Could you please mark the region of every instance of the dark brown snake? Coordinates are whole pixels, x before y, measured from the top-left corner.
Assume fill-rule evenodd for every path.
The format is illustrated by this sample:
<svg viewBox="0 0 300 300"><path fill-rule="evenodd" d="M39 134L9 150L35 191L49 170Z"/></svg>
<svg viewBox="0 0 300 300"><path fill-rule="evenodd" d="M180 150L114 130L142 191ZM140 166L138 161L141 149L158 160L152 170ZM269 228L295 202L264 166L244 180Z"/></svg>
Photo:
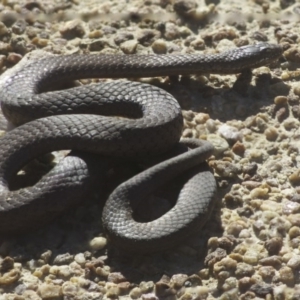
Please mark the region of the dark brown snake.
<svg viewBox="0 0 300 300"><path fill-rule="evenodd" d="M213 206L216 184L213 176L204 161L211 155L213 148L209 142L194 140L179 142L183 126L183 120L179 104L170 94L154 86L128 81L115 81L71 88L66 90L48 91L52 87L63 81L86 78L104 78L143 77L215 73L225 74L234 73L268 64L278 58L283 51L279 45L261 43L256 45L246 46L221 53L210 55L188 54L160 55L100 55L90 54L82 55L48 56L37 61L30 62L5 80L0 92L1 106L4 115L12 123L19 126L1 138L0 153L0 234L7 235L19 233L33 228L37 228L76 203L85 199L86 192L91 189L105 168L109 157L113 158L134 160L163 154L175 148L185 148L181 153L149 168L120 185L110 196L105 205L102 218L104 229L113 243L126 250L146 252L163 250L178 243L194 232L199 231L209 216ZM134 221L132 203L138 202L175 177L184 172L188 172L188 178L183 187L173 208L161 217L153 221L144 223ZM43 154L62 149L71 149L80 152L75 152L64 159L35 185L12 192L9 187L10 180L26 163ZM187 146L192 146L193 150L187 150Z"/></svg>

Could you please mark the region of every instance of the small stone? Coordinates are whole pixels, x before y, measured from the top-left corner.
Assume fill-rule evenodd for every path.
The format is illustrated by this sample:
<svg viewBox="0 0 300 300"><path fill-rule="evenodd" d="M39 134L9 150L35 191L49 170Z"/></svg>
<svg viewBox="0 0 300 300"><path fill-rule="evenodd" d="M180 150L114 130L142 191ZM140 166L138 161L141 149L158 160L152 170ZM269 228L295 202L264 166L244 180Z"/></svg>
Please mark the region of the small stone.
<svg viewBox="0 0 300 300"><path fill-rule="evenodd" d="M8 28L7 28L3 22L0 22L0 36L2 36L8 34L9 32Z"/></svg>
<svg viewBox="0 0 300 300"><path fill-rule="evenodd" d="M63 265L68 264L72 262L73 262L74 258L74 256L68 253L64 253L66 254L61 254L56 256L53 261L53 264L56 265Z"/></svg>
<svg viewBox="0 0 300 300"><path fill-rule="evenodd" d="M273 292L273 287L271 285L262 283L258 283L251 286L250 291L254 292L257 296L264 297L269 294L272 294Z"/></svg>
<svg viewBox="0 0 300 300"><path fill-rule="evenodd" d="M194 274L190 276L189 276L186 281L185 280L184 286L188 287L197 286L202 284L201 278L198 275Z"/></svg>
<svg viewBox="0 0 300 300"><path fill-rule="evenodd" d="M62 289L60 286L52 284L44 283L43 283L39 285L38 289L38 293L41 297L42 299L46 299L59 298L62 294Z"/></svg>
<svg viewBox="0 0 300 300"><path fill-rule="evenodd" d="M299 121L295 119L289 118L287 119L283 122L283 124L284 128L289 131L293 129L295 129L299 128Z"/></svg>
<svg viewBox="0 0 300 300"><path fill-rule="evenodd" d="M142 300L159 300L159 298L153 293L146 293L148 294L143 294L142 296Z"/></svg>
<svg viewBox="0 0 300 300"><path fill-rule="evenodd" d="M95 237L95 238L91 240L89 244L90 244L91 249L94 251L102 250L105 246L106 248L107 240L107 239L103 237Z"/></svg>
<svg viewBox="0 0 300 300"><path fill-rule="evenodd" d="M159 31L150 29L142 29L137 35L137 39L140 44L144 46L150 46L153 42L159 38L160 38L161 34Z"/></svg>
<svg viewBox="0 0 300 300"><path fill-rule="evenodd" d="M3 274L4 273L14 268L14 261L11 257L7 256L9 257L5 257L2 261L1 259L0 266L0 270Z"/></svg>
<svg viewBox="0 0 300 300"><path fill-rule="evenodd" d="M107 298L118 299L118 298L120 294L119 288L116 286L110 286L107 291L106 296Z"/></svg>
<svg viewBox="0 0 300 300"><path fill-rule="evenodd" d="M275 141L277 138L279 134L278 133L277 129L274 127L268 127L264 132L265 135L267 140L271 141Z"/></svg>
<svg viewBox="0 0 300 300"><path fill-rule="evenodd" d="M205 48L205 41L203 39L199 38L195 39L194 41L192 41L190 45L196 50L204 50Z"/></svg>
<svg viewBox="0 0 300 300"><path fill-rule="evenodd" d="M108 44L107 40L103 38L104 39L95 39L88 43L87 45L88 49L92 52L98 52L103 50Z"/></svg>
<svg viewBox="0 0 300 300"><path fill-rule="evenodd" d="M235 274L238 278L247 277L251 277L254 273L255 272L254 267L248 264L243 262L239 262L236 267Z"/></svg>
<svg viewBox="0 0 300 300"><path fill-rule="evenodd" d="M297 171L293 173L289 176L289 180L291 183L291 184L295 185L299 185L300 183L300 172L298 169Z"/></svg>
<svg viewBox="0 0 300 300"><path fill-rule="evenodd" d="M241 141L242 139L242 135L238 130L237 128L230 126L226 124L224 124L220 126L218 130L218 133L230 143L234 143L237 141Z"/></svg>
<svg viewBox="0 0 300 300"><path fill-rule="evenodd" d="M187 280L188 276L185 274L176 274L172 276L170 282L171 286L176 289L180 289L183 285L186 280Z"/></svg>
<svg viewBox="0 0 300 300"><path fill-rule="evenodd" d="M132 40L134 39L134 35L132 33L124 32L120 32L122 33L118 33L116 37L114 39L114 43L115 41L116 45L119 45L127 41Z"/></svg>
<svg viewBox="0 0 300 300"><path fill-rule="evenodd" d="M103 35L104 35L102 31L98 29L99 30L94 30L90 32L89 31L88 37L91 39L97 39L103 37Z"/></svg>
<svg viewBox="0 0 300 300"><path fill-rule="evenodd" d="M137 48L138 42L135 40L129 40L125 42L120 45L120 49L124 52L123 53L127 54L131 54L135 53Z"/></svg>
<svg viewBox="0 0 300 300"><path fill-rule="evenodd" d="M11 270L1 275L0 276L0 285L9 285L18 281L21 275L19 270L15 269L11 269Z"/></svg>
<svg viewBox="0 0 300 300"><path fill-rule="evenodd" d="M280 250L282 247L283 243L282 238L277 237L273 237L265 242L265 247L270 255L278 254Z"/></svg>
<svg viewBox="0 0 300 300"><path fill-rule="evenodd" d="M287 104L288 100L286 96L276 96L274 99L274 103L277 105L283 105Z"/></svg>
<svg viewBox="0 0 300 300"><path fill-rule="evenodd" d="M274 256L267 257L259 260L259 263L262 265L266 265L273 266L275 268L279 268L277 267L281 266L282 262L281 257L276 255L272 255Z"/></svg>
<svg viewBox="0 0 300 300"><path fill-rule="evenodd" d="M160 281L155 284L155 293L159 298L163 297L167 297L173 295L177 294L176 293L175 289L174 289L167 283Z"/></svg>
<svg viewBox="0 0 300 300"><path fill-rule="evenodd" d="M287 107L284 106L277 110L276 115L276 117L279 122L283 122L283 120L284 120L289 116L289 112L287 108Z"/></svg>
<svg viewBox="0 0 300 300"><path fill-rule="evenodd" d="M126 277L122 274L119 272L113 272L109 274L107 280L108 282L112 282L116 284L119 283L127 281Z"/></svg>
<svg viewBox="0 0 300 300"><path fill-rule="evenodd" d="M204 261L204 264L209 267L213 267L214 264L222 259L226 257L226 252L225 250L221 248L217 248L215 251L207 255Z"/></svg>
<svg viewBox="0 0 300 300"><path fill-rule="evenodd" d="M232 151L236 154L240 156L243 156L245 152L246 148L244 144L242 142L238 141L232 146Z"/></svg>
<svg viewBox="0 0 300 300"><path fill-rule="evenodd" d="M244 277L240 279L239 279L238 283L238 287L241 293L243 293L247 291L253 283L250 277Z"/></svg>
<svg viewBox="0 0 300 300"><path fill-rule="evenodd" d="M31 40L33 44L40 47L44 47L48 45L49 40L48 39L38 38L40 37L36 37Z"/></svg>
<svg viewBox="0 0 300 300"><path fill-rule="evenodd" d="M210 119L209 118L206 122L206 127L209 133L213 133L216 132L217 128L216 126L216 122L214 120Z"/></svg>
<svg viewBox="0 0 300 300"><path fill-rule="evenodd" d="M154 53L159 54L165 54L167 51L167 46L166 42L162 39L158 39L154 41L151 46L153 50Z"/></svg>
<svg viewBox="0 0 300 300"><path fill-rule="evenodd" d="M83 22L77 19L76 19L66 22L64 25L60 30L61 35L66 39L71 40L69 39L73 39L77 37L83 37L83 36L85 33L82 23Z"/></svg>
<svg viewBox="0 0 300 300"><path fill-rule="evenodd" d="M17 21L13 24L12 29L13 33L18 34L22 34L24 33L26 28L26 24L25 20L21 19Z"/></svg>
<svg viewBox="0 0 300 300"><path fill-rule="evenodd" d="M300 255L295 255L287 262L287 266L294 270L299 268L300 266Z"/></svg>
<svg viewBox="0 0 300 300"><path fill-rule="evenodd" d="M194 0L175 0L173 6L174 4L174 10L180 15L185 15L185 16L189 14L192 10L195 10L197 6L197 2Z"/></svg>
<svg viewBox="0 0 300 300"><path fill-rule="evenodd" d="M203 280L205 280L209 279L210 274L210 270L208 268L204 268L198 272L199 277Z"/></svg>
<svg viewBox="0 0 300 300"><path fill-rule="evenodd" d="M293 286L295 282L295 278L294 274L293 269L287 266L283 266L279 271L281 281L289 286Z"/></svg>
<svg viewBox="0 0 300 300"><path fill-rule="evenodd" d="M75 297L77 294L79 290L79 287L76 285L68 281L66 282L62 285L62 294L67 297Z"/></svg>
<svg viewBox="0 0 300 300"><path fill-rule="evenodd" d="M127 282L122 282L117 284L118 290L119 288L120 295L127 295L130 289L131 284L129 283L131 282L125 281Z"/></svg>
<svg viewBox="0 0 300 300"><path fill-rule="evenodd" d="M190 287L185 289L185 293L182 295L180 299L183 300L206 300L209 294L209 291L207 287L205 286L198 286L194 287Z"/></svg>
<svg viewBox="0 0 300 300"><path fill-rule="evenodd" d="M100 276L106 278L108 277L109 273L108 271L103 268L99 267L98 266L95 270L95 273Z"/></svg>
<svg viewBox="0 0 300 300"><path fill-rule="evenodd" d="M229 178L236 178L237 175L240 174L241 171L239 167L233 164L228 161L212 161L210 165L213 167L214 167L216 173L222 177Z"/></svg>
<svg viewBox="0 0 300 300"><path fill-rule="evenodd" d="M292 214L287 217L288 221L294 226L296 226L300 227L300 215L299 213L297 214Z"/></svg>
<svg viewBox="0 0 300 300"><path fill-rule="evenodd" d="M238 237L240 233L244 228L244 225L240 223L234 222L229 225L228 224L227 230L227 234L232 235L235 237Z"/></svg>
<svg viewBox="0 0 300 300"><path fill-rule="evenodd" d="M295 202L291 201L288 201L284 202L282 209L283 214L287 215L291 214L300 213L300 203Z"/></svg>
<svg viewBox="0 0 300 300"><path fill-rule="evenodd" d="M288 234L289 234L290 239L296 238L296 237L300 236L300 228L296 226L292 226L289 230Z"/></svg>
<svg viewBox="0 0 300 300"><path fill-rule="evenodd" d="M11 52L13 53L9 53L7 57L7 62L13 65L17 64L22 58L22 55L15 53Z"/></svg>
<svg viewBox="0 0 300 300"><path fill-rule="evenodd" d="M167 22L165 26L165 30L164 35L167 40L173 40L179 38L181 34L179 29L178 28L174 23L168 22Z"/></svg>
<svg viewBox="0 0 300 300"><path fill-rule="evenodd" d="M132 299L137 299L141 297L142 293L141 289L138 287L133 288L130 292L129 295Z"/></svg>
<svg viewBox="0 0 300 300"><path fill-rule="evenodd" d="M149 293L153 292L155 284L154 286L154 282L151 281L147 282L143 281L139 284L141 285L139 286L143 294L145 293Z"/></svg>
<svg viewBox="0 0 300 300"><path fill-rule="evenodd" d="M75 255L74 260L80 265L84 265L86 262L86 260L83 253L79 253Z"/></svg>
<svg viewBox="0 0 300 300"><path fill-rule="evenodd" d="M256 188L251 191L250 194L251 199L263 199L268 195L269 191L269 189L268 188L264 188L258 187L260 188Z"/></svg>
<svg viewBox="0 0 300 300"><path fill-rule="evenodd" d="M40 257L45 263L49 263L49 261L52 255L52 251L50 250L48 250L46 251L40 255Z"/></svg>
<svg viewBox="0 0 300 300"><path fill-rule="evenodd" d="M234 260L228 257L224 258L220 261L215 263L213 267L213 271L216 276L221 272L224 271L231 272L235 271L235 270L237 266L237 262Z"/></svg>
<svg viewBox="0 0 300 300"><path fill-rule="evenodd" d="M298 82L294 87L294 89L293 90L295 95L300 96L300 85Z"/></svg>
<svg viewBox="0 0 300 300"><path fill-rule="evenodd" d="M194 118L194 121L198 124L205 124L210 118L209 114L203 113L197 113Z"/></svg>
<svg viewBox="0 0 300 300"><path fill-rule="evenodd" d="M258 273L264 280L265 281L271 281L275 274L275 270L274 267L270 266L261 266L258 271Z"/></svg>

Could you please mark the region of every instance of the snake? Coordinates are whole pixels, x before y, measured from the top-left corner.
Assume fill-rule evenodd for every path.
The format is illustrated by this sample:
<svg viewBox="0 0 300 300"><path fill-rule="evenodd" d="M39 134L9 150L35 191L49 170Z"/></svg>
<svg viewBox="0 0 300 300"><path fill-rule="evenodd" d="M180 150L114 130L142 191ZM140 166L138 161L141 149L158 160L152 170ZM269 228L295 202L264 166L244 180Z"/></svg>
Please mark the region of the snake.
<svg viewBox="0 0 300 300"><path fill-rule="evenodd" d="M278 44L259 43L212 54L193 53L189 54L83 54L53 55L30 61L5 78L1 85L0 95L2 112L8 121L17 127L7 133L0 139L0 234L4 236L14 236L40 227L86 198L87 193L104 178L103 173L113 160L124 161L147 161L157 157L166 157L121 184L112 192L105 203L102 215L103 228L111 243L127 251L146 252L162 251L178 244L195 232L199 232L207 220L214 206L217 188L215 179L206 161L215 150L209 141L194 139L180 140L183 129L183 118L181 109L175 98L167 92L153 85L124 79L129 78L200 74L207 73L232 74L269 64L281 56L283 48ZM183 184L176 203L170 210L157 219L146 222L137 221L134 216L134 205L182 174L186 174L186 180ZM66 149L73 150L34 185L16 190L9 188L14 177L27 163L43 154ZM58 88L61 83L86 78L110 78L116 80L98 82L94 84L77 86L64 89Z"/></svg>

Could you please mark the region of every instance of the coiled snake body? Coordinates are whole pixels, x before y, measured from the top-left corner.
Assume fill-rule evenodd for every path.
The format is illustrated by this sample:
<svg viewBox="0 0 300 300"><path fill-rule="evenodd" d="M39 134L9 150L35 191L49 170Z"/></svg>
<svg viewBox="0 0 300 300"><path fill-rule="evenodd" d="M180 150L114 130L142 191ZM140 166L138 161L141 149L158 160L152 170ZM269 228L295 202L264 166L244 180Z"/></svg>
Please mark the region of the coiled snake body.
<svg viewBox="0 0 300 300"><path fill-rule="evenodd" d="M141 158L165 153L177 146L181 135L183 122L180 108L176 100L166 92L154 86L135 82L119 81L76 87L64 90L44 92L61 81L73 79L102 77L110 78L162 76L196 74L205 72L214 73L237 73L247 69L262 66L278 58L282 51L280 46L263 43L244 47L213 55L186 54L166 55L80 55L50 56L31 62L4 80L0 94L2 111L8 120L19 127L9 132L1 139L0 152L0 234L15 234L31 227L37 227L84 197L85 192L92 188L93 178L106 163L106 156L130 159ZM210 143L203 141L184 141L183 143L196 148L159 163L120 185L110 196L103 210L103 226L113 242L124 249L144 252L162 250L175 244L200 228L206 220L213 205L213 200L216 188L214 177L203 163L211 154L213 149ZM133 218L130 203L152 192L160 186L182 172L190 172L190 176L180 192L176 205L168 212L158 219L147 223L136 222ZM34 186L15 191L10 191L9 182L16 172L31 160L42 154L62 149L69 149L83 151L66 157L46 176ZM94 154L105 156L95 164Z"/></svg>

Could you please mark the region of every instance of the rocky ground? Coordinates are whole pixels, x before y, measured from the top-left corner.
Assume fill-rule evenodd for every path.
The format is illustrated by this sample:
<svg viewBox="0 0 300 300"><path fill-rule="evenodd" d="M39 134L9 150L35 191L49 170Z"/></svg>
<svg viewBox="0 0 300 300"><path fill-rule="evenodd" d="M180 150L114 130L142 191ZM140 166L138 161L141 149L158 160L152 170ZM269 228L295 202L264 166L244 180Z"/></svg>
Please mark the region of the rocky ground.
<svg viewBox="0 0 300 300"><path fill-rule="evenodd" d="M223 0L145 0L127 1L123 0L23 1L5 0L0 5L0 68L2 73L18 63L26 53L39 49L56 54L84 52L111 53L213 53L243 45L264 41L281 44L284 48L284 57L272 65L254 70L251 83L236 75L205 75L183 78L176 84L166 78L158 78L143 80L161 87L174 95L182 107L185 120L184 137L196 137L210 140L215 146L215 154L209 161L219 186L217 205L210 219L199 235L188 240L177 248L161 254L142 256L126 254L110 246L101 229L101 207L93 198L46 227L18 238L0 239L0 299L77 299L185 299L300 299L300 174L299 167L300 73L297 68L300 62L300 50L298 46L300 31L300 2L295 0ZM2 117L0 124L4 135L5 123ZM40 170L46 166L36 162L35 166Z"/></svg>

